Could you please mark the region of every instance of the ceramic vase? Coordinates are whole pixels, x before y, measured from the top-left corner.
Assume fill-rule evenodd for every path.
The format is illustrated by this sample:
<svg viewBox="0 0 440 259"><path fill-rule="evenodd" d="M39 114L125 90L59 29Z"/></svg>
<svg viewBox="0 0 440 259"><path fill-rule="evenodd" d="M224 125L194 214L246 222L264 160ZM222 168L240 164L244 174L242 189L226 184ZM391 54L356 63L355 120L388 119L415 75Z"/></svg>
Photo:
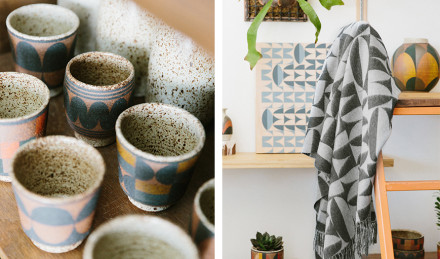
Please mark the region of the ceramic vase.
<svg viewBox="0 0 440 259"><path fill-rule="evenodd" d="M440 259L440 242L438 242L437 245L437 255L438 259Z"/></svg>
<svg viewBox="0 0 440 259"><path fill-rule="evenodd" d="M392 61L392 65L393 75L399 88L404 91L423 91L428 92L439 82L439 54L433 46L429 44L427 39L405 39L404 43L395 51Z"/></svg>
<svg viewBox="0 0 440 259"><path fill-rule="evenodd" d="M15 10L9 14L6 23L8 30L12 51L12 56L15 63L15 71L30 74L40 79L49 87L50 91L51 97L55 96L61 93L66 66L68 62L73 56L75 47L77 32L79 25L79 18L75 13L66 8L60 6L47 4L34 4L21 7Z"/></svg>
<svg viewBox="0 0 440 259"><path fill-rule="evenodd" d="M284 259L284 248L281 249L276 251L260 251L254 248L252 248L251 251L251 259L263 259L261 258L268 259Z"/></svg>
<svg viewBox="0 0 440 259"><path fill-rule="evenodd" d="M149 60L151 49L151 43L154 37L157 25L163 22L156 18L151 14L137 6L134 2L127 0L101 0L97 23L96 46L97 50L110 52L121 55L129 60L134 66L136 74L135 82L136 86L134 93L135 96L144 96L147 83L147 77Z"/></svg>
<svg viewBox="0 0 440 259"><path fill-rule="evenodd" d="M100 0L58 0L57 3L59 5L69 9L76 13L80 20L80 27L79 25L76 47L75 52L75 56L82 53L96 50L96 30L98 14Z"/></svg>
<svg viewBox="0 0 440 259"><path fill-rule="evenodd" d="M223 112L222 137L223 141L229 141L232 137L233 131L233 127L232 122L229 116L226 114L227 108L223 108Z"/></svg>
<svg viewBox="0 0 440 259"><path fill-rule="evenodd" d="M214 60L211 56L188 37L168 26L159 26L155 40L152 46L150 60L148 70L148 79L146 99L147 102L155 102L171 104L182 108L188 111L194 115L205 125L213 119L214 111L214 94L215 90L214 65Z"/></svg>

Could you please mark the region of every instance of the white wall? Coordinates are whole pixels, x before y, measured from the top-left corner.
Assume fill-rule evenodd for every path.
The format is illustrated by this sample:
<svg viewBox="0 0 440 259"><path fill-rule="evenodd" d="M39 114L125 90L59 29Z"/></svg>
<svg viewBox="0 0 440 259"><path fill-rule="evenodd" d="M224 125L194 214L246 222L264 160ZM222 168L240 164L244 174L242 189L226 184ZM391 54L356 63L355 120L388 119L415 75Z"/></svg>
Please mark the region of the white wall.
<svg viewBox="0 0 440 259"><path fill-rule="evenodd" d="M285 237L285 259L302 259L313 258L312 246L314 229L314 215L313 207L316 186L315 171L310 169L275 169L269 170L223 170L223 258L234 259L250 258L250 240L257 230L270 232ZM250 24L243 21L243 1L233 0L223 0L223 107L229 108L228 113L234 123L234 132L238 140L238 152L255 152L255 72L251 72L248 65L243 59L247 52L246 32ZM393 133L385 148L384 153L395 158L395 167L386 169L387 180L426 179L440 179L440 116L400 116L393 119ZM440 1L430 0L419 1L407 0L370 0L368 20L382 37L391 57L396 48L402 43L405 37L427 37L431 44L440 52L440 22L439 17ZM440 241L440 232L435 225L435 213L433 209L433 192L389 193L389 199L392 227L415 229L425 234L425 251L435 251L437 241ZM315 30L311 23L296 23L268 22L261 25L258 38L258 42L313 42ZM340 27L355 20L355 0L345 0L346 6L336 7L329 12L319 6L319 0L309 0L320 16L323 26L319 41L324 42L331 42ZM379 245L371 247L370 253L380 253ZM433 91L440 90L438 85Z"/></svg>

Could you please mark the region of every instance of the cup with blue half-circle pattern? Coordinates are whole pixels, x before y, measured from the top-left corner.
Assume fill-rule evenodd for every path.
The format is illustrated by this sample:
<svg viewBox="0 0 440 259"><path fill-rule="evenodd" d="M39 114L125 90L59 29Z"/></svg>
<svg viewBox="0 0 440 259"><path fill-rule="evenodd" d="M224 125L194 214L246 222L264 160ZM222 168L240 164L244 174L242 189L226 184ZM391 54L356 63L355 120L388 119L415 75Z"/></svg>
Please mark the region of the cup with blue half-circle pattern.
<svg viewBox="0 0 440 259"><path fill-rule="evenodd" d="M128 108L118 118L116 125L117 144L119 167L119 179L121 187L133 204L143 210L156 212L166 209L178 201L184 194L191 179L197 160L205 143L205 133L203 125L194 115L181 108L167 104L145 103Z"/></svg>
<svg viewBox="0 0 440 259"><path fill-rule="evenodd" d="M60 253L72 250L79 246L90 232L101 185L104 177L105 169L105 163L100 153L94 148L83 141L71 137L61 136L49 136L30 141L19 149L13 158L12 183L22 228L25 233L38 248L51 253Z"/></svg>
<svg viewBox="0 0 440 259"><path fill-rule="evenodd" d="M115 123L120 113L129 107L133 91L135 86L134 82L135 74L133 64L125 58L115 54L104 52L87 52L74 57L67 65L64 86L64 103L68 122L70 126L75 132L75 136L96 147L106 146L115 142Z"/></svg>
<svg viewBox="0 0 440 259"><path fill-rule="evenodd" d="M6 19L6 23L16 71L32 75L40 79L49 87L50 91L51 97L55 96L61 93L67 63L73 56L76 42L77 32L80 23L77 15L69 9L57 5L47 4L33 4L21 7L11 12Z"/></svg>

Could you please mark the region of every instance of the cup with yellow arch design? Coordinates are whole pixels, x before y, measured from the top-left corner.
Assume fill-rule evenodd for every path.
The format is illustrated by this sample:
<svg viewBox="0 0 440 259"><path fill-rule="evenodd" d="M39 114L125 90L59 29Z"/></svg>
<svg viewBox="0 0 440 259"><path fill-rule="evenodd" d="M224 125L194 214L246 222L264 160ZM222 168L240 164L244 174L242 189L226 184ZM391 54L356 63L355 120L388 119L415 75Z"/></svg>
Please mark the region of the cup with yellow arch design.
<svg viewBox="0 0 440 259"><path fill-rule="evenodd" d="M116 132L119 167L119 179L121 187L133 204L143 210L155 212L165 210L178 201L184 194L191 179L195 165L205 142L205 132L202 124L197 118L188 112L175 106L156 103L144 103L129 108L120 114L116 122Z"/></svg>

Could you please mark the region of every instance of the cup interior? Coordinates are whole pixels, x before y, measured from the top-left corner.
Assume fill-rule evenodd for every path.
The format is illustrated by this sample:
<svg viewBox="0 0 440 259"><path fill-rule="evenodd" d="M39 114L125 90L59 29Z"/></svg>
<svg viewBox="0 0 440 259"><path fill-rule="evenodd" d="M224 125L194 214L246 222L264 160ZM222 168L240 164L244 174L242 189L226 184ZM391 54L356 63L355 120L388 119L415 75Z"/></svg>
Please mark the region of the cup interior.
<svg viewBox="0 0 440 259"><path fill-rule="evenodd" d="M46 137L30 142L19 151L14 159L13 166L14 176L19 183L32 193L47 197L63 198L80 194L85 192L93 187L98 185L102 179L104 174L104 166L102 158L97 151L90 146L73 138Z"/></svg>
<svg viewBox="0 0 440 259"><path fill-rule="evenodd" d="M201 210L203 214L209 222L213 225L215 225L215 191L214 186L211 186L202 191L202 192L200 196L199 203Z"/></svg>
<svg viewBox="0 0 440 259"><path fill-rule="evenodd" d="M133 71L133 67L130 62L123 57L107 53L99 52L88 52L90 53L85 53L74 58L71 62L69 67L70 73L77 80L89 85L98 86L105 86L118 84L128 79Z"/></svg>
<svg viewBox="0 0 440 259"><path fill-rule="evenodd" d="M31 76L15 73L0 73L0 119L6 119L17 118L32 114L32 113L40 111L48 103L49 97L49 92L47 86L41 81Z"/></svg>
<svg viewBox="0 0 440 259"><path fill-rule="evenodd" d="M190 238L186 235L177 227L168 222L162 220L156 219L151 222L142 220L139 216L130 216L114 224L98 237L92 251L93 259L122 258L140 259L147 258L152 259L175 258L189 259L196 258L197 252Z"/></svg>
<svg viewBox="0 0 440 259"><path fill-rule="evenodd" d="M27 35L41 37L46 37L62 35L71 32L73 33L79 25L79 19L74 13L67 9L60 6L47 4L36 4L22 7L15 10L8 19L8 23L12 28L21 33Z"/></svg>
<svg viewBox="0 0 440 259"><path fill-rule="evenodd" d="M127 141L141 151L157 156L169 157L182 155L190 152L197 148L204 139L204 132L200 122L193 116L183 110L172 106L149 103L151 104L138 105L131 108L122 114L120 124L121 132Z"/></svg>

